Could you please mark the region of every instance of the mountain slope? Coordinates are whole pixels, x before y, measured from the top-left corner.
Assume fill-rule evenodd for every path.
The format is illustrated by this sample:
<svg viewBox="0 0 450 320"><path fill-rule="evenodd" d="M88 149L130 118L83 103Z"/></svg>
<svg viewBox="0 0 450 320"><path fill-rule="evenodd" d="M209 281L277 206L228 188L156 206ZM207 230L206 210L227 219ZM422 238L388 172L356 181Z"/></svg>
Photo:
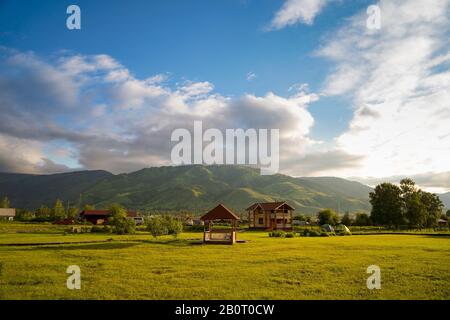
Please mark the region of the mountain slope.
<svg viewBox="0 0 450 320"><path fill-rule="evenodd" d="M450 192L445 193L441 194L438 195L441 200L444 204L446 208L450 209Z"/></svg>
<svg viewBox="0 0 450 320"><path fill-rule="evenodd" d="M130 209L149 210L174 210L205 211L220 202L237 211L241 212L253 202L263 202L285 200L295 207L298 213L316 213L320 208L328 207L341 211L369 211L368 193L373 189L360 183L332 177L308 178L296 178L283 175L261 176L258 169L241 166L207 166L195 165L193 166L163 167L148 168L127 174L114 175L105 171L88 171L49 175L0 174L0 196L8 195L14 207L38 208L41 204L53 205L56 198L78 205L82 193L82 204L94 204L99 208L108 206L112 203L119 203Z"/></svg>
<svg viewBox="0 0 450 320"><path fill-rule="evenodd" d="M295 178L283 175L261 176L258 169L240 166L181 166L177 167L164 167L143 169L129 174L122 174L103 180L85 192L83 197L85 201L103 206L116 202L135 209L182 210L204 211L220 202L240 212L255 201L267 201L284 200L288 201L297 208L297 212L314 213L321 208L330 207L340 211L369 210L368 194L372 189L359 183L337 178Z"/></svg>
<svg viewBox="0 0 450 320"><path fill-rule="evenodd" d="M83 171L78 172L44 175L21 174L9 173L0 173L0 197L6 196L10 199L11 205L20 208L24 208L33 209L37 208L42 204L52 206L57 198L73 204L78 204L80 196L83 192L91 187L103 179L113 176L112 174L106 171Z"/></svg>

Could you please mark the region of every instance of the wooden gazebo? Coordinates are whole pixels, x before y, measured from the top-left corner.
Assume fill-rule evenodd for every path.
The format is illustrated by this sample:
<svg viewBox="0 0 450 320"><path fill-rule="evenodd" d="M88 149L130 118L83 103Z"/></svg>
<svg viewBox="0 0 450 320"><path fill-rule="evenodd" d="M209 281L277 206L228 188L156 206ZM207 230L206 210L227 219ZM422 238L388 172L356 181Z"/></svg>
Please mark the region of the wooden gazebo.
<svg viewBox="0 0 450 320"><path fill-rule="evenodd" d="M240 219L238 216L228 209L222 204L220 204L200 218L200 219L205 222L204 227L204 236L203 241L204 243L223 244L234 244L236 241L236 231L237 223ZM230 221L232 227L227 229L225 228L213 228L213 222L218 220Z"/></svg>

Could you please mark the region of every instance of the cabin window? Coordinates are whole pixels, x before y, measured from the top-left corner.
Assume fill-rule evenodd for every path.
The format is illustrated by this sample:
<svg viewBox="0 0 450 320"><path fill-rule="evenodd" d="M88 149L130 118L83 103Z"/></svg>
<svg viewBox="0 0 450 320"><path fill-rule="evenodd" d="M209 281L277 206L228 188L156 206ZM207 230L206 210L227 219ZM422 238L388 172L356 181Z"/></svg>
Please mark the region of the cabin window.
<svg viewBox="0 0 450 320"><path fill-rule="evenodd" d="M285 208L284 213L288 213L288 210L286 209Z"/></svg>
<svg viewBox="0 0 450 320"><path fill-rule="evenodd" d="M258 223L259 224L263 224L263 218L259 218Z"/></svg>
<svg viewBox="0 0 450 320"><path fill-rule="evenodd" d="M274 213L274 210L271 210L271 213Z"/></svg>

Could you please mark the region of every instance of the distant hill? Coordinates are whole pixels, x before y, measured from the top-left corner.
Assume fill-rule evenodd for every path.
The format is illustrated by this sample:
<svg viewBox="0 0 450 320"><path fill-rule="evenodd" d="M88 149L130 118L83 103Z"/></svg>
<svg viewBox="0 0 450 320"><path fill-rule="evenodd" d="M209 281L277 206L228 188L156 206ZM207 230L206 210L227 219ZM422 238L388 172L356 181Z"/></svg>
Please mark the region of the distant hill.
<svg viewBox="0 0 450 320"><path fill-rule="evenodd" d="M182 166L178 167L164 167L144 169L133 173L118 175L102 181L86 192L83 198L89 202L93 202L105 206L113 202L117 202L136 209L187 210L204 211L220 202L237 211L241 211L255 201L264 201L287 200L296 208L297 212L314 213L321 208L330 207L344 211L369 210L368 192L372 189L359 183L337 178L295 178L283 175L261 176L259 170L241 166Z"/></svg>
<svg viewBox="0 0 450 320"><path fill-rule="evenodd" d="M79 203L80 194L93 186L103 179L113 176L114 175L106 171L83 171L78 172L44 175L21 174L9 173L0 173L0 197L7 195L10 200L12 206L19 208L24 208L33 209L37 208L42 204L53 205L56 199L60 199L65 200L65 206L68 200L73 206Z"/></svg>
<svg viewBox="0 0 450 320"><path fill-rule="evenodd" d="M441 200L444 204L447 209L450 209L450 192L445 193L441 194L438 195Z"/></svg>
<svg viewBox="0 0 450 320"><path fill-rule="evenodd" d="M373 189L360 183L332 177L306 178L296 178L284 175L261 176L259 170L243 166L207 166L196 165L192 166L164 167L147 168L132 173L115 175L104 171L87 171L50 175L0 174L0 196L8 195L13 206L34 209L42 204L53 205L56 198L78 205L81 193L82 204L93 204L100 208L115 202L120 203L130 209L149 210L185 210L203 212L220 202L237 211L241 212L252 203L258 201L266 201L285 200L295 207L298 213L315 213L322 208L328 207L341 211L369 211L368 193Z"/></svg>

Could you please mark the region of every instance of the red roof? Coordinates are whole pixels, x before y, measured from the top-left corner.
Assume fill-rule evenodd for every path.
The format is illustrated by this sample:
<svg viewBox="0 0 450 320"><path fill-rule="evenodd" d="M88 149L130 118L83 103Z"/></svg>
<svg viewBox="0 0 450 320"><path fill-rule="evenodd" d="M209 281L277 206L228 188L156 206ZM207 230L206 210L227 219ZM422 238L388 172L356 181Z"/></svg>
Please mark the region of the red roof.
<svg viewBox="0 0 450 320"><path fill-rule="evenodd" d="M111 215L110 211L106 210L83 210L80 214L80 215L87 216L107 216ZM127 216L130 217L136 217L137 215L138 214L134 211L127 211Z"/></svg>
<svg viewBox="0 0 450 320"><path fill-rule="evenodd" d="M204 221L221 220L228 220L226 219L233 220L240 220L240 218L235 214L224 206L223 204L219 204L219 205L200 218L200 219Z"/></svg>
<svg viewBox="0 0 450 320"><path fill-rule="evenodd" d="M255 203L246 209L247 210L253 210L257 207L259 206L260 207L264 210L266 211L275 210L284 205L288 206L291 210L294 210L294 208L289 205L285 202L268 202L264 203Z"/></svg>

